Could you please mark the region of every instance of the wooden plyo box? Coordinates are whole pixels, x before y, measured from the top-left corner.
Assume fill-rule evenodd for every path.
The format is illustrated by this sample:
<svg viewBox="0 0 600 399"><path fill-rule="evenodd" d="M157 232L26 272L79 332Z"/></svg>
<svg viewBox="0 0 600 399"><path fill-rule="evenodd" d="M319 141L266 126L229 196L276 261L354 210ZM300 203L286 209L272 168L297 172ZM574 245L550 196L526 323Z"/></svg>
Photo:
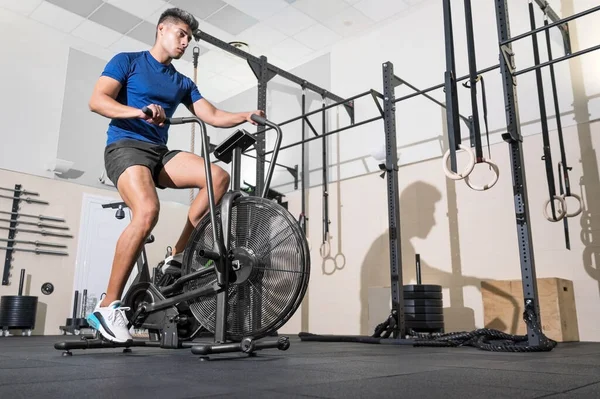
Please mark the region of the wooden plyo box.
<svg viewBox="0 0 600 399"><path fill-rule="evenodd" d="M559 342L570 342L579 341L578 323L572 281L556 278L539 278L537 282L540 312L543 332L549 338ZM484 323L486 328L494 329L515 335L523 335L527 334L525 322L523 320L524 305L522 284L521 280L482 280L481 289L484 311Z"/></svg>

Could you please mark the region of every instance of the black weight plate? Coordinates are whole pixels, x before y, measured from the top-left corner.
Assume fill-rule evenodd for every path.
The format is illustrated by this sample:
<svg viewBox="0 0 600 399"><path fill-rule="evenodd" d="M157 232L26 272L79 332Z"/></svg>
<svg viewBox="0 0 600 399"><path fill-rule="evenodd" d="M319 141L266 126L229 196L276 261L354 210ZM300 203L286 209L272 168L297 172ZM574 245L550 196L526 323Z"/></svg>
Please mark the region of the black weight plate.
<svg viewBox="0 0 600 399"><path fill-rule="evenodd" d="M408 321L404 324L407 328L418 329L430 330L439 329L443 329L444 327L444 322L442 321Z"/></svg>
<svg viewBox="0 0 600 399"><path fill-rule="evenodd" d="M405 314L441 314L443 313L443 309L442 307L434 306L421 306L413 307L415 306L409 307L405 306L404 308Z"/></svg>
<svg viewBox="0 0 600 399"><path fill-rule="evenodd" d="M419 284L421 285L404 285L403 289L404 289L405 294L407 292L441 292L443 288L439 285L423 284Z"/></svg>
<svg viewBox="0 0 600 399"><path fill-rule="evenodd" d="M405 319L407 322L410 321L429 321L438 322L436 321L443 322L444 318L443 314L405 314Z"/></svg>
<svg viewBox="0 0 600 399"><path fill-rule="evenodd" d="M54 289L53 283L47 282L41 286L41 292L46 295L49 295L53 293Z"/></svg>
<svg viewBox="0 0 600 399"><path fill-rule="evenodd" d="M417 306L418 307L422 306L431 307L437 307L442 308L443 306L443 301L440 299L406 299L405 298L404 303L405 308L408 307L413 307Z"/></svg>
<svg viewBox="0 0 600 399"><path fill-rule="evenodd" d="M442 293L440 292L404 292L404 299L442 299Z"/></svg>

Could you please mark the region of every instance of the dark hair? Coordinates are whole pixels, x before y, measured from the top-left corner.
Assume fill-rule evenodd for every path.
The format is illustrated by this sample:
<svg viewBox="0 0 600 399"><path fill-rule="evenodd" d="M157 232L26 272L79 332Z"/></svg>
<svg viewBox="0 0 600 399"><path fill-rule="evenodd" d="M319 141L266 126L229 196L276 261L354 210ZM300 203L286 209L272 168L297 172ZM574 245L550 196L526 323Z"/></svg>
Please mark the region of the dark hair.
<svg viewBox="0 0 600 399"><path fill-rule="evenodd" d="M168 20L171 20L175 22L182 22L188 25L193 32L197 31L199 24L195 17L190 13L186 11L179 8L169 8L162 13L159 19L157 26L162 23Z"/></svg>

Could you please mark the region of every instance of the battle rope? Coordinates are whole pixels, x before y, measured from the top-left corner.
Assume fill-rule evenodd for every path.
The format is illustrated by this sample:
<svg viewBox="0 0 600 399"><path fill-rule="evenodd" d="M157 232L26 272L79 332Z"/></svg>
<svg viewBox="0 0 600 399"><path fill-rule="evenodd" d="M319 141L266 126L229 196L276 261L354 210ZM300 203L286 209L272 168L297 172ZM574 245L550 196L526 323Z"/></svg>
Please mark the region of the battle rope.
<svg viewBox="0 0 600 399"><path fill-rule="evenodd" d="M540 344L536 346L532 346L528 345L528 339L527 335L512 335L497 330L489 329L479 329L469 332L435 333L420 333L410 330L407 339L413 339L415 347L449 347L472 346L482 350L501 352L532 352L551 351L557 344L557 342L545 336L537 319L533 307L533 303L528 303L525 307L523 318L525 322L540 338ZM391 314L387 320L376 327L372 338L388 338L397 326L397 319L395 314Z"/></svg>

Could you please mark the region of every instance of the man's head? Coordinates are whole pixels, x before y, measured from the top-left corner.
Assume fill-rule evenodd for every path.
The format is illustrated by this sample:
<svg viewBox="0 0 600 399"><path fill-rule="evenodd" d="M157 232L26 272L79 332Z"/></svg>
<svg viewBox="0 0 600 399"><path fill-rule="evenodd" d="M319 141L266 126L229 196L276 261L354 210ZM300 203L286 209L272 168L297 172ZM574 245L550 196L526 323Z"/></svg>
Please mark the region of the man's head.
<svg viewBox="0 0 600 399"><path fill-rule="evenodd" d="M156 40L156 44L160 45L169 55L172 59L178 59L182 57L192 38L193 33L198 29L198 22L193 15L179 8L170 8L163 12L160 17L157 25Z"/></svg>
<svg viewBox="0 0 600 399"><path fill-rule="evenodd" d="M443 199L441 192L434 186L423 181L416 181L404 188L400 195L400 209L410 209L414 207L417 211L418 215L418 223L415 225L409 224L405 230L407 238L417 237L423 239L427 237L432 229L436 224L435 216L436 208L436 204Z"/></svg>

